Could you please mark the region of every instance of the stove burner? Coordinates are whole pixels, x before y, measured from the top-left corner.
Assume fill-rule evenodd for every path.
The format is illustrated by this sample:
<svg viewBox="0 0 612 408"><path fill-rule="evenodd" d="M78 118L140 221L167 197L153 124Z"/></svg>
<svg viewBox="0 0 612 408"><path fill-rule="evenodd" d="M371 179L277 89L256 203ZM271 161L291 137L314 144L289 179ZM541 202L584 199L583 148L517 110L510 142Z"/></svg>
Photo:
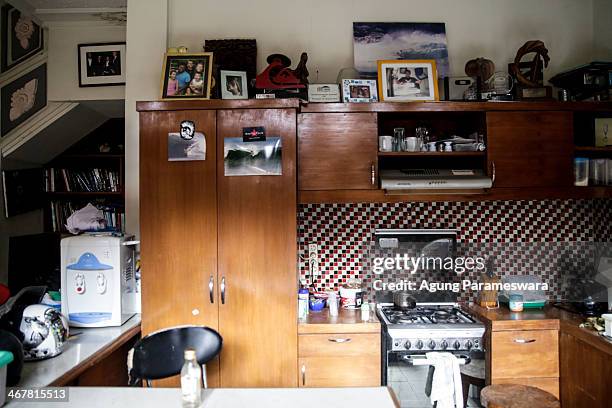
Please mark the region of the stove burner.
<svg viewBox="0 0 612 408"><path fill-rule="evenodd" d="M422 324L443 324L466 323L473 323L474 321L470 316L461 311L458 307L446 305L432 306L418 306L414 309L404 310L391 307L383 307L381 311L391 324L405 325Z"/></svg>

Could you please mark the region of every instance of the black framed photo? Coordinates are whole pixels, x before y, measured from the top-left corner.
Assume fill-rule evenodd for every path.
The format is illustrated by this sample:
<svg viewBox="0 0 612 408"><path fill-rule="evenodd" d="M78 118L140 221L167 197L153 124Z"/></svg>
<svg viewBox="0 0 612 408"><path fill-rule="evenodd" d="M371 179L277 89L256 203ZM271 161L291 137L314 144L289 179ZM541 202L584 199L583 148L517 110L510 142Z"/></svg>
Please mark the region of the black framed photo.
<svg viewBox="0 0 612 408"><path fill-rule="evenodd" d="M10 5L6 4L0 8L0 25L1 29L0 38L1 43L0 48L1 52L0 61L0 72L6 72L20 63L44 50L44 33L42 28L38 25L28 16L22 15L20 11Z"/></svg>
<svg viewBox="0 0 612 408"><path fill-rule="evenodd" d="M213 53L169 53L165 54L161 82L162 86L161 99L210 99L212 73L212 65Z"/></svg>
<svg viewBox="0 0 612 408"><path fill-rule="evenodd" d="M46 106L47 102L47 65L44 63L19 77L3 85L0 89L0 99L1 113L0 136L3 137L8 133L24 122Z"/></svg>
<svg viewBox="0 0 612 408"><path fill-rule="evenodd" d="M78 44L78 51L79 81L79 87L112 86L125 85L126 51L126 42L115 42L112 43Z"/></svg>

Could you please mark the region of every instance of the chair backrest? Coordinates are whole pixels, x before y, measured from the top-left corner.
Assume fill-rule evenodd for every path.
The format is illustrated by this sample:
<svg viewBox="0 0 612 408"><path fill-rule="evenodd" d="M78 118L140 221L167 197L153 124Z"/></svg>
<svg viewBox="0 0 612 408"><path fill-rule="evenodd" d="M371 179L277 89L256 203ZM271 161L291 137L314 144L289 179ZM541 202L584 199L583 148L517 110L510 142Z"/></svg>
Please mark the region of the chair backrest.
<svg viewBox="0 0 612 408"><path fill-rule="evenodd" d="M179 374L184 363L184 350L188 348L195 348L197 361L201 365L205 364L216 357L221 351L223 339L216 330L204 326L180 326L166 329L152 333L138 341L134 347L132 375L137 378L145 380L152 380L164 378Z"/></svg>

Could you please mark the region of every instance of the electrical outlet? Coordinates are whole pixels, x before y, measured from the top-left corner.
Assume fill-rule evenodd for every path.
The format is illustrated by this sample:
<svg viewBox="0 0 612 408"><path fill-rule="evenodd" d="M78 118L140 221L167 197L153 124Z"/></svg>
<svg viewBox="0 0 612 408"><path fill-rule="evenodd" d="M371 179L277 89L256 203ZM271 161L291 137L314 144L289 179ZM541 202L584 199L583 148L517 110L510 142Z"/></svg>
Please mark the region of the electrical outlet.
<svg viewBox="0 0 612 408"><path fill-rule="evenodd" d="M318 246L315 242L308 245L308 256L309 270L312 281L314 278L319 272L318 250Z"/></svg>

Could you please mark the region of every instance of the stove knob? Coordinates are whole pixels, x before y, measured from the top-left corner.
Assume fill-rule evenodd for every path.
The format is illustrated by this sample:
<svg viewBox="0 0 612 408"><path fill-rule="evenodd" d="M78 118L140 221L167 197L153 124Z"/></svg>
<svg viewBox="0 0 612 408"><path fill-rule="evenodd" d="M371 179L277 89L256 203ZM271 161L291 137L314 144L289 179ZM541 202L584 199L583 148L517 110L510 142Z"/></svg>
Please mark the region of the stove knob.
<svg viewBox="0 0 612 408"><path fill-rule="evenodd" d="M459 341L457 340L453 343L453 347L458 350L459 348L460 350L461 345Z"/></svg>
<svg viewBox="0 0 612 408"><path fill-rule="evenodd" d="M440 345L442 349L442 350L446 350L448 347L448 342L445 340L443 340Z"/></svg>
<svg viewBox="0 0 612 408"><path fill-rule="evenodd" d="M411 342L408 340L407 340L404 345L404 346L408 351L411 347Z"/></svg>
<svg viewBox="0 0 612 408"><path fill-rule="evenodd" d="M428 343L428 347L433 350L434 348L435 350L436 344L434 340L430 340Z"/></svg>
<svg viewBox="0 0 612 408"><path fill-rule="evenodd" d="M418 349L422 349L423 347L423 342L422 340L418 340L416 344L416 348Z"/></svg>
<svg viewBox="0 0 612 408"><path fill-rule="evenodd" d="M472 349L473 345L472 341L468 340L465 344L466 349L468 350Z"/></svg>

